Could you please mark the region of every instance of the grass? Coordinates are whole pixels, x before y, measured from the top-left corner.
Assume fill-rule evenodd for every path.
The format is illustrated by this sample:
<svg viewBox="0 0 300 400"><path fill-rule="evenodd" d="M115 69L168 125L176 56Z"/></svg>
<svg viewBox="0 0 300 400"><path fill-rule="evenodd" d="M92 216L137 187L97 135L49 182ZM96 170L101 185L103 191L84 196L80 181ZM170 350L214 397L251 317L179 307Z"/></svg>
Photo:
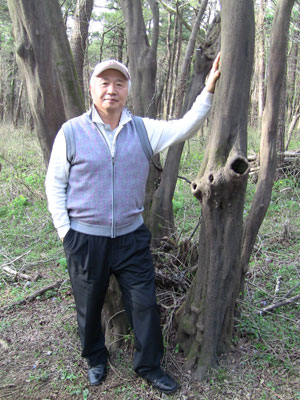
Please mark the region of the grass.
<svg viewBox="0 0 300 400"><path fill-rule="evenodd" d="M0 131L0 294L0 399L88 399L151 400L161 398L149 385L135 375L132 369L133 338L131 333L126 337L124 346L111 356L107 380L98 388L88 387L86 377L86 366L80 355L80 346L77 334L75 309L62 246L53 227L47 208L44 187L45 170L39 145L34 134L22 129L15 130L9 126L1 126ZM294 304L280 308L262 316L259 311L266 305L284 298L286 294L298 284L300 268L300 217L299 213L300 189L298 180L291 175L283 174L275 182L270 207L257 239L246 280L244 298L239 300L240 313L235 322L235 334L231 351L220 358L218 368L210 373L206 381L200 383L192 382L188 371L184 371L184 360L174 343L168 340L172 326L164 326L165 341L167 350L163 365L180 381L181 389L169 399L207 399L211 400L238 399L300 399L299 384L299 305ZM197 246L200 203L191 196L189 183L179 178L173 202L179 241L189 238ZM186 145L182 159L180 175L192 181L203 158L203 144L201 138L196 138ZM29 303L8 307L52 283L61 280L63 284L39 296ZM12 277L1 269L5 265L33 277L32 281ZM255 183L249 179L245 208L245 217L250 207L255 191ZM165 291L158 289L158 299L167 307L173 295L166 296ZM164 254L164 261L170 274L174 273L169 254ZM194 265L195 259L191 256L178 268L181 273L185 265ZM249 142L255 151L258 141L254 136ZM300 148L300 139L295 136L293 144L294 148ZM275 288L280 276L281 286L275 294ZM298 288L292 292L292 296L300 293Z"/></svg>

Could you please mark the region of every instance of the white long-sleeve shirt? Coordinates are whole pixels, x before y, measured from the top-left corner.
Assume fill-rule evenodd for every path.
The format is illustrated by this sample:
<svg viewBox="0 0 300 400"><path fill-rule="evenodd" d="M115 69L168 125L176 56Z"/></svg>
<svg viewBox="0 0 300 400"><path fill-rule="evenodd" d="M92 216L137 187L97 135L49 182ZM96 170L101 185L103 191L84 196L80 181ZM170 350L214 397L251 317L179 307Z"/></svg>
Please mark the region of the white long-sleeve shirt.
<svg viewBox="0 0 300 400"><path fill-rule="evenodd" d="M144 123L154 155L170 146L184 141L192 137L199 129L202 123L206 117L211 107L213 95L204 89L196 99L192 107L181 119L168 121L163 121L147 118L143 118ZM53 219L54 225L58 232L59 237L63 239L70 227L70 222L66 205L67 189L70 168L70 164L67 159L66 142L63 129L60 129L55 139L52 150L46 178L46 192L48 200L48 207ZM117 137L125 124L131 120L131 114L125 109L123 110L118 127L112 131L109 125L104 124L100 116L93 106L92 119L97 125L99 129L99 134L103 135L110 148L111 154L114 154Z"/></svg>

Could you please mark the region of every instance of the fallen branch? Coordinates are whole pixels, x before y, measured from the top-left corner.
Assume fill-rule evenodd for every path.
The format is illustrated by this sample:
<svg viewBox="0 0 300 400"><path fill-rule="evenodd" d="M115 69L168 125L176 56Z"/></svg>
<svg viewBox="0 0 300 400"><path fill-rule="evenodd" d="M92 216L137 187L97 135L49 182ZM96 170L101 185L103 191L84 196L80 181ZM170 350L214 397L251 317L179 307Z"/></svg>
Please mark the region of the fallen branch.
<svg viewBox="0 0 300 400"><path fill-rule="evenodd" d="M293 303L300 299L300 294L288 299L287 299L277 302L265 307L257 312L261 315L265 315L264 314L278 308L282 306L288 305Z"/></svg>
<svg viewBox="0 0 300 400"><path fill-rule="evenodd" d="M25 304L33 301L34 299L48 291L56 288L60 286L64 281L65 280L60 280L39 290L30 295L23 299L19 301L13 303L0 309L0 312L6 311L6 310L17 307L17 306Z"/></svg>
<svg viewBox="0 0 300 400"><path fill-rule="evenodd" d="M282 276L278 276L276 281L276 285L274 293L274 296L275 298L278 294L280 290L282 280Z"/></svg>
<svg viewBox="0 0 300 400"><path fill-rule="evenodd" d="M285 296L286 298L289 297L292 292L300 286L300 281L298 284L288 291L286 295Z"/></svg>
<svg viewBox="0 0 300 400"><path fill-rule="evenodd" d="M2 268L11 264L12 264L23 257L27 255L31 252L31 249L29 250L23 254L17 257L12 260L11 260L8 262L3 263L0 267L1 268Z"/></svg>
<svg viewBox="0 0 300 400"><path fill-rule="evenodd" d="M38 276L33 277L29 275L19 272L7 266L5 267L3 267L2 270L8 274L15 277L15 278L19 278L24 279L30 281L36 281L38 277Z"/></svg>

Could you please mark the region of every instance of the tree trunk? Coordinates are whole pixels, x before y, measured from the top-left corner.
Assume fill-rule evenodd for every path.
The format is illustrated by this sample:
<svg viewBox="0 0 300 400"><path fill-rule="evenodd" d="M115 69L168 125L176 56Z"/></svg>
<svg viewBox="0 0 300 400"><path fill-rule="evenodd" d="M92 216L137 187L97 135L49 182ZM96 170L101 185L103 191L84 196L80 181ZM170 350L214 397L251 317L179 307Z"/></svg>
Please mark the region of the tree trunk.
<svg viewBox="0 0 300 400"><path fill-rule="evenodd" d="M19 91L18 98L15 115L13 121L14 126L16 127L18 126L18 122L20 117L21 107L21 103L23 91L24 85L24 80L22 80L21 83Z"/></svg>
<svg viewBox="0 0 300 400"><path fill-rule="evenodd" d="M106 294L105 303L102 312L102 322L103 332L105 332L105 339L108 350L113 351L119 348L123 341L124 335L128 334L128 325L129 327L128 319L125 313L124 307L122 302L121 293L118 282L114 276L111 276L109 286Z"/></svg>
<svg viewBox="0 0 300 400"><path fill-rule="evenodd" d="M159 11L157 2L154 0L147 0L151 8L153 17L152 41L150 45L145 26L142 10L141 0L120 0L126 24L126 29L129 60L129 68L132 79L132 87L131 89L134 114L141 116L147 116L151 118L156 118L156 112L155 85L157 66L157 49L159 33ZM148 211L151 207L154 192L160 177L160 162L159 155L154 157L154 163L159 166L156 168L151 162L146 191L144 219L147 226L148 223Z"/></svg>
<svg viewBox="0 0 300 400"><path fill-rule="evenodd" d="M278 0L275 17L273 23L271 34L271 44L268 68L268 77L266 103L263 115L261 140L260 149L260 169L255 197L250 211L245 223L243 234L243 242L241 258L241 262L244 274L247 272L249 260L254 246L257 234L267 211L271 198L272 189L276 168L277 162L276 143L277 139L278 119L280 104L280 97L284 78L286 59L286 52L289 22L294 0Z"/></svg>
<svg viewBox="0 0 300 400"><path fill-rule="evenodd" d="M291 46L291 50L289 60L289 66L288 71L289 79L290 88L289 86L290 98L290 118L296 113L295 111L298 106L299 102L296 101L300 99L298 98L297 93L299 90L299 80L298 76L297 71L299 64L298 58L299 54L299 50L300 28L300 24L299 19L295 21L296 25L293 34ZM298 86L297 84L298 81Z"/></svg>
<svg viewBox="0 0 300 400"><path fill-rule="evenodd" d="M12 123L13 121L15 107L16 97L15 89L16 91L16 76L17 66L15 60L13 63L13 67L9 75L10 89L8 93L9 98L8 99L8 103L9 107L8 109L9 119Z"/></svg>
<svg viewBox="0 0 300 400"><path fill-rule="evenodd" d="M283 80L280 95L280 100L279 98L280 103L278 119L278 127L277 142L276 146L277 156L278 160L277 161L279 165L283 165L282 164L284 160L285 142L285 132L286 110L287 91L286 72L286 67L283 74Z"/></svg>
<svg viewBox="0 0 300 400"><path fill-rule="evenodd" d="M253 77L252 84L251 101L250 114L250 125L256 129L260 126L265 102L265 56L266 58L265 49L265 22L266 4L266 0L259 0L259 2L256 2L258 10L257 11L256 37L255 56L255 61Z"/></svg>
<svg viewBox="0 0 300 400"><path fill-rule="evenodd" d="M129 63L129 68L132 79L132 86L131 90L133 102L134 114L141 116L156 117L155 88L155 84L157 65L157 49L159 29L159 12L157 3L153 0L149 0L153 16L153 20L152 41L150 46L147 34L142 11L141 0L121 0L121 5L126 23L126 28Z"/></svg>
<svg viewBox="0 0 300 400"><path fill-rule="evenodd" d="M288 131L287 138L287 140L285 148L285 151L287 151L291 140L292 138L293 131L300 117L300 107L298 104L298 110L297 108L296 113L293 117Z"/></svg>
<svg viewBox="0 0 300 400"><path fill-rule="evenodd" d="M84 86L83 70L86 48L88 33L90 19L93 7L93 0L77 0L75 13L74 24L72 31L72 36L70 42L70 44L74 60L76 70L83 97L85 93Z"/></svg>
<svg viewBox="0 0 300 400"><path fill-rule="evenodd" d="M265 16L266 0L260 0L260 5L259 14L258 21L259 19L258 28L258 44L259 48L258 53L258 112L259 120L261 120L263 113L265 102Z"/></svg>
<svg viewBox="0 0 300 400"><path fill-rule="evenodd" d="M174 73L172 79L172 89L170 99L169 116L173 118L175 114L176 98L177 94L176 90L177 86L176 83L178 79L179 71L179 65L181 58L182 47L183 37L183 26L182 22L180 18L177 18L177 25L178 29L177 38L177 43L175 56ZM176 29L175 26L174 29Z"/></svg>
<svg viewBox="0 0 300 400"><path fill-rule="evenodd" d="M173 74L174 61L176 42L177 35L174 35L173 39L171 35L172 29L171 31L172 23L176 24L176 20L174 21L170 13L168 16L168 28L166 38L166 42L167 56L168 66L167 64L163 94L162 92L163 98L162 105L160 113L164 119L168 119L169 112L168 107L169 92L171 89L171 78Z"/></svg>
<svg viewBox="0 0 300 400"><path fill-rule="evenodd" d="M200 23L205 10L204 8L199 11L198 17L195 22L185 57L176 95L177 100L175 117L179 118L189 109L200 92L204 85L205 79L215 57L217 52L219 32L219 24L215 21L207 39L206 44L202 51L197 52L195 67L195 74L187 91L186 84L189 75L190 63L194 50L196 36L199 29ZM153 238L152 243L154 247L159 247L162 237L169 237L174 234L174 221L172 201L176 185L181 156L184 145L184 143L180 143L169 148L159 187L155 192L151 210L151 218L147 219ZM185 93L186 91L188 94L183 104Z"/></svg>
<svg viewBox="0 0 300 400"><path fill-rule="evenodd" d="M186 367L192 370L194 379L202 379L210 368L216 365L217 355L228 348L232 333L235 302L239 292L241 276L240 253L244 199L249 168L246 151L247 141L247 120L251 74L252 70L254 49L254 16L253 3L245 0L234 1L234 13L232 0L221 0L221 78L215 96L216 113L212 124L210 137L203 164L196 179L192 184L192 193L202 202L202 220L199 245L199 259L197 272L185 302L178 312L178 339L187 359Z"/></svg>
<svg viewBox="0 0 300 400"><path fill-rule="evenodd" d="M125 29L122 27L118 27L117 30L118 34L117 43L117 57L118 61L122 62L123 58L123 53L125 38L124 39L125 34L124 33Z"/></svg>
<svg viewBox="0 0 300 400"><path fill-rule="evenodd" d="M13 23L18 65L25 79L29 101L34 120L35 128L37 132L46 165L48 164L53 141L58 130L66 120L83 112L84 106L63 21L59 4L57 0L48 1L32 0L8 0L9 11Z"/></svg>

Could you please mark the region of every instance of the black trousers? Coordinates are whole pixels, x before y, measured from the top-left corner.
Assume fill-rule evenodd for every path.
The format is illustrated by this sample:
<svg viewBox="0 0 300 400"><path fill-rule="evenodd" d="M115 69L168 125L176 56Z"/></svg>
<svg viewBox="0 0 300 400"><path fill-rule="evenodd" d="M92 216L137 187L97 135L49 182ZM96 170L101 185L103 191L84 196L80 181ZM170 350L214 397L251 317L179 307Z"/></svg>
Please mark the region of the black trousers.
<svg viewBox="0 0 300 400"><path fill-rule="evenodd" d="M163 344L160 323L160 316L156 301L155 276L150 247L151 234L144 224L134 232L114 238L103 237L84 234L70 229L64 239L64 246L70 278L76 305L78 326L82 347L82 356L86 358L90 367L107 361L107 351L101 325L101 313L110 276L113 272L118 281L122 292L123 303L134 332L135 341L134 370L142 376L148 375L160 368L160 363L163 353Z"/></svg>

